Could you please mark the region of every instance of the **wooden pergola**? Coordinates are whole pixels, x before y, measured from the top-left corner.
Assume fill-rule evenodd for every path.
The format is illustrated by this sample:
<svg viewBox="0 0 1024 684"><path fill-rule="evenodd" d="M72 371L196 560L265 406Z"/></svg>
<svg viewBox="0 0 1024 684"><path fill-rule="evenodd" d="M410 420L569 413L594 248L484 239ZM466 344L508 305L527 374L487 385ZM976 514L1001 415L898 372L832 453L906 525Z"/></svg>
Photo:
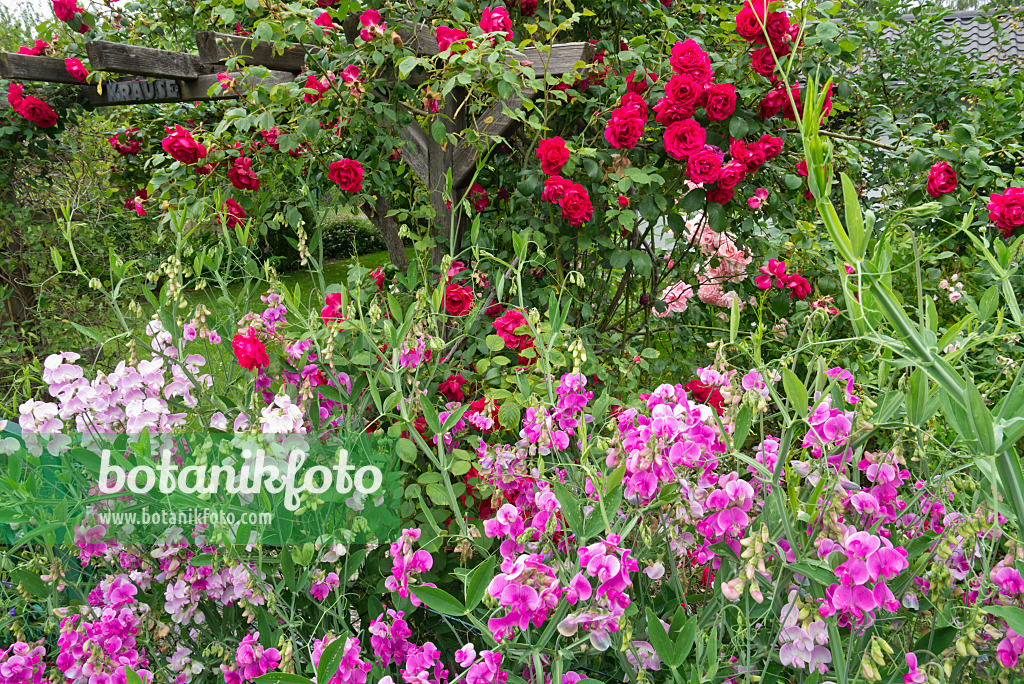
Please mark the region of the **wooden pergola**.
<svg viewBox="0 0 1024 684"><path fill-rule="evenodd" d="M196 35L197 54L169 51L102 41L87 41L86 48L92 70L118 75L117 79L104 81L102 87L83 85L67 72L63 59L0 52L0 79L19 81L39 81L80 86L83 100L100 107L143 104L205 101L237 98L256 85L291 83L305 69L309 51L300 45L277 50L273 45L240 36L205 31ZM498 102L470 121L464 104L466 89L457 87L445 99L439 112L427 122L428 130L435 121L442 121L448 134L455 134L460 140L459 144L439 143L416 122L397 131L407 144L402 157L428 190L435 213L434 239L452 234L461 240L465 217L459 206L474 174L479 146L464 139L463 132L472 129L481 137L506 137L518 122L512 116L526 100L537 97L539 92L525 86L520 94ZM510 52L510 59L529 63L537 76L560 76L575 69L592 55L592 45L578 42ZM405 249L387 199L381 192L374 205L362 207L385 240L392 262L403 271L408 266ZM396 30L406 46L411 46L420 57L440 54L432 26L405 24ZM262 79L236 71L228 74L237 83L234 90L215 88L226 61L240 57L246 65L266 67L270 72ZM350 13L342 25L348 41L353 42L358 34L358 16ZM435 247L433 257L436 265L447 250ZM447 178L451 176L450 193Z"/></svg>

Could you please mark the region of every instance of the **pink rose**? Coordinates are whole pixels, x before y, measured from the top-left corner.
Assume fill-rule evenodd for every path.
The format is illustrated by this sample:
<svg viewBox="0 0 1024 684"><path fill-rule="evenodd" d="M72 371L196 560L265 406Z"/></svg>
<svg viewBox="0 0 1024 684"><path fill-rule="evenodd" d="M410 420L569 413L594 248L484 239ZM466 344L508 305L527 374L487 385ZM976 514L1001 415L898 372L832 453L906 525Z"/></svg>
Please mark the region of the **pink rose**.
<svg viewBox="0 0 1024 684"><path fill-rule="evenodd" d="M540 141L536 153L536 157L541 160L541 168L543 173L550 176L561 173L562 166L569 160L570 153L561 137L550 137Z"/></svg>
<svg viewBox="0 0 1024 684"><path fill-rule="evenodd" d="M507 41L512 42L513 38L512 24L508 13L505 7L497 7L493 8L485 7L480 22L480 28L486 33L503 32Z"/></svg>
<svg viewBox="0 0 1024 684"><path fill-rule="evenodd" d="M562 216L570 225L579 226L593 218L593 207L585 187L579 184L574 184L567 189L559 201L562 211Z"/></svg>
<svg viewBox="0 0 1024 684"><path fill-rule="evenodd" d="M718 187L727 190L731 190L739 183L743 181L746 175L747 171L746 167L740 162L733 160L723 166L718 181Z"/></svg>
<svg viewBox="0 0 1024 684"><path fill-rule="evenodd" d="M360 162L346 158L330 163L329 168L328 177L332 181L342 190L353 194L361 192L364 178L364 170Z"/></svg>
<svg viewBox="0 0 1024 684"><path fill-rule="evenodd" d="M722 165L722 159L718 154L711 150L705 149L690 156L687 161L687 177L692 181L696 183L711 183L717 181L721 171Z"/></svg>
<svg viewBox="0 0 1024 684"><path fill-rule="evenodd" d="M453 283L449 283L444 292L442 299L442 304L445 310L449 315L461 317L466 315L472 310L474 302L473 292L471 288Z"/></svg>
<svg viewBox="0 0 1024 684"><path fill-rule="evenodd" d="M232 349L240 366L250 371L260 368L265 368L269 366L269 358L263 342L256 337L255 329L250 327L246 335L237 334L233 336Z"/></svg>
<svg viewBox="0 0 1024 684"><path fill-rule="evenodd" d="M662 97L656 104L654 108L656 113L655 121L666 126L691 118L694 113L694 105L683 102L677 101L667 97Z"/></svg>
<svg viewBox="0 0 1024 684"><path fill-rule="evenodd" d="M360 38L368 43L378 37L383 35L386 24L382 24L380 12L371 8L364 11L361 15L359 20L362 27L360 30ZM330 0L330 6L334 4L334 0ZM320 5L322 8L326 5ZM323 0L318 0L318 3Z"/></svg>
<svg viewBox="0 0 1024 684"><path fill-rule="evenodd" d="M665 89L665 97L691 107L696 107L696 104L702 93L703 87L687 74L676 74L667 83Z"/></svg>
<svg viewBox="0 0 1024 684"><path fill-rule="evenodd" d="M713 77L713 73L709 56L693 39L682 42L677 42L671 49L670 65L675 73L687 75L700 85L706 85L710 83Z"/></svg>
<svg viewBox="0 0 1024 684"><path fill-rule="evenodd" d="M141 140L131 138L132 133L138 132L138 128L128 128L130 129L113 134L108 140L111 146L122 155L125 156L137 154L141 148ZM123 135L125 142L120 142Z"/></svg>
<svg viewBox="0 0 1024 684"><path fill-rule="evenodd" d="M947 162L942 161L934 164L930 169L926 187L927 192L932 198L937 198L944 194L952 192L957 188L957 174Z"/></svg>
<svg viewBox="0 0 1024 684"><path fill-rule="evenodd" d="M314 25L318 26L324 29L325 33L328 32L334 28L332 17L327 11L323 11L314 21Z"/></svg>
<svg viewBox="0 0 1024 684"><path fill-rule="evenodd" d="M666 128L663 137L666 152L672 157L679 160L686 159L702 150L706 141L706 131L693 118L673 123Z"/></svg>
<svg viewBox="0 0 1024 684"><path fill-rule="evenodd" d="M461 52L474 47L472 42L463 42L469 36L465 30L453 29L446 26L438 26L435 33L439 48L441 52L448 50L455 52Z"/></svg>
<svg viewBox="0 0 1024 684"><path fill-rule="evenodd" d="M173 131L168 131L168 135L162 140L162 147L166 153L176 160L184 164L194 164L207 155L206 147L194 139L190 132L180 126L176 125Z"/></svg>
<svg viewBox="0 0 1024 684"><path fill-rule="evenodd" d="M790 299L796 298L802 301L812 292L811 287L808 281L800 275L791 274L784 276L781 280L782 288L790 290Z"/></svg>
<svg viewBox="0 0 1024 684"><path fill-rule="evenodd" d="M80 60L75 58L65 58L65 68L68 74L80 81L80 82L85 83L90 72L88 70Z"/></svg>
<svg viewBox="0 0 1024 684"><path fill-rule="evenodd" d="M34 46L32 47L23 46L18 49L18 54L34 56L41 56L49 46L47 42L37 39Z"/></svg>
<svg viewBox="0 0 1024 684"><path fill-rule="evenodd" d="M542 201L549 201L555 203L559 202L567 190L572 187L573 182L570 180L557 175L551 175L545 182L541 197Z"/></svg>
<svg viewBox="0 0 1024 684"><path fill-rule="evenodd" d="M53 9L56 16L60 21L65 22L71 21L75 14L83 10L77 6L76 0L53 0Z"/></svg>
<svg viewBox="0 0 1024 684"><path fill-rule="evenodd" d="M998 226L1002 231L1004 238L1008 239L1012 236L1015 229L1024 226L1024 188L1018 187L1010 187L1002 194L992 194L987 205L990 220Z"/></svg>
<svg viewBox="0 0 1024 684"><path fill-rule="evenodd" d="M729 118L734 113L737 100L735 89L732 84L715 84L708 87L704 94L705 110L709 121L721 121Z"/></svg>
<svg viewBox="0 0 1024 684"><path fill-rule="evenodd" d="M639 112L632 108L620 107L612 110L612 115L605 129L604 136L612 147L620 149L629 149L635 146L642 135L646 120L640 117Z"/></svg>

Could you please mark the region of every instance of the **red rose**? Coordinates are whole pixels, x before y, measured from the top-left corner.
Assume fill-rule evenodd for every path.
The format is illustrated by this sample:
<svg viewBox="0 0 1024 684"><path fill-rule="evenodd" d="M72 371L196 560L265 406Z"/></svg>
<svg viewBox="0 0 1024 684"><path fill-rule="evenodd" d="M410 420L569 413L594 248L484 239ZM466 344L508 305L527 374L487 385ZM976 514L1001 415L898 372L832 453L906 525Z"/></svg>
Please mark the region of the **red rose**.
<svg viewBox="0 0 1024 684"><path fill-rule="evenodd" d="M646 122L649 112L649 108L645 99L638 94L627 92L620 98L620 107L634 110L637 114L637 116Z"/></svg>
<svg viewBox="0 0 1024 684"><path fill-rule="evenodd" d="M20 100L14 108L16 113L42 128L56 126L58 119L57 114L49 105L38 98L33 96L26 96Z"/></svg>
<svg viewBox="0 0 1024 684"><path fill-rule="evenodd" d="M332 17L328 12L324 11L314 20L314 24L324 29L325 33L331 31L334 27Z"/></svg>
<svg viewBox="0 0 1024 684"><path fill-rule="evenodd" d="M260 132L265 144L276 150L280 149L277 141L280 135L280 131L275 126L268 130L261 130Z"/></svg>
<svg viewBox="0 0 1024 684"><path fill-rule="evenodd" d="M328 177L342 190L351 193L358 193L362 191L362 187L364 176L364 171L360 162L351 159L343 158L343 159L330 163Z"/></svg>
<svg viewBox="0 0 1024 684"><path fill-rule="evenodd" d="M784 46L788 55L789 52L788 43L795 39L796 35L800 28L792 25L786 11L777 11L769 14L765 21L765 31L768 35L769 42L776 47L777 51Z"/></svg>
<svg viewBox="0 0 1024 684"><path fill-rule="evenodd" d="M567 220L570 225L579 226L593 218L593 207L586 188L579 184L574 184L566 190L559 203L561 207L563 218Z"/></svg>
<svg viewBox="0 0 1024 684"><path fill-rule="evenodd" d="M998 226L1002 231L1004 238L1008 239L1012 236L1015 229L1024 226L1024 188L1018 187L1010 187L1002 194L992 194L987 205L990 220Z"/></svg>
<svg viewBox="0 0 1024 684"><path fill-rule="evenodd" d="M724 399L719 389L710 385L707 385L695 379L685 384L684 388L689 396L697 402L705 404L714 408L716 412L721 416L724 412Z"/></svg>
<svg viewBox="0 0 1024 684"><path fill-rule="evenodd" d="M194 164L207 155L207 150L205 146L197 142L192 136L190 132L180 126L176 125L173 131L168 130L169 134L163 139L162 144L164 151L177 161L186 164Z"/></svg>
<svg viewBox="0 0 1024 684"><path fill-rule="evenodd" d="M265 368L269 366L269 358L264 345L256 336L254 328L250 327L246 335L237 334L233 336L232 349L240 366L250 371L260 368Z"/></svg>
<svg viewBox="0 0 1024 684"><path fill-rule="evenodd" d="M730 143L730 154L733 160L743 165L748 173L754 173L765 161L765 151L757 141L748 145L744 141L732 139Z"/></svg>
<svg viewBox="0 0 1024 684"><path fill-rule="evenodd" d="M710 83L713 77L713 73L709 56L693 39L682 42L677 42L671 49L670 65L675 73L689 75L697 84L706 85Z"/></svg>
<svg viewBox="0 0 1024 684"><path fill-rule="evenodd" d="M536 151L536 157L541 160L541 168L543 173L550 176L560 174L562 167L569 159L570 153L561 137L552 137L541 140Z"/></svg>
<svg viewBox="0 0 1024 684"><path fill-rule="evenodd" d="M647 91L650 86L658 81L658 75L649 71L644 75L637 74L636 69L628 75L626 88L628 92L634 93L640 95Z"/></svg>
<svg viewBox="0 0 1024 684"><path fill-rule="evenodd" d="M794 274L784 275L780 280L783 289L789 289L790 293L790 299L796 298L802 301L811 293L811 287L808 281L800 275Z"/></svg>
<svg viewBox="0 0 1024 684"><path fill-rule="evenodd" d="M468 36L466 31L445 26L438 26L435 33L440 53L450 49L453 52L463 52L468 49L471 49L474 45L472 41L463 42Z"/></svg>
<svg viewBox="0 0 1024 684"><path fill-rule="evenodd" d="M467 382L461 373L451 373L447 380L439 384L438 391L449 401L455 401L462 402L464 399L464 394L462 389L463 385Z"/></svg>
<svg viewBox="0 0 1024 684"><path fill-rule="evenodd" d="M23 85L19 83L10 83L8 87L8 92L7 97L8 103L12 108L16 110L19 103L24 99L23 92Z"/></svg>
<svg viewBox="0 0 1024 684"><path fill-rule="evenodd" d="M504 33L506 41L512 42L514 38L511 20L505 7L497 7L493 8L485 7L480 22L480 28L486 33L492 33L499 32Z"/></svg>
<svg viewBox="0 0 1024 684"><path fill-rule="evenodd" d="M519 9L522 16L530 16L535 13L539 3L538 0L520 0Z"/></svg>
<svg viewBox="0 0 1024 684"><path fill-rule="evenodd" d="M666 152L675 159L685 159L702 150L706 141L706 131L693 118L673 123L664 131L663 138Z"/></svg>
<svg viewBox="0 0 1024 684"><path fill-rule="evenodd" d="M739 183L743 181L746 175L747 171L746 167L740 162L733 160L723 166L718 181L718 187L727 190L731 190Z"/></svg>
<svg viewBox="0 0 1024 684"><path fill-rule="evenodd" d="M765 43L764 30L761 26L766 23L766 4L764 0L747 0L743 8L736 17L736 30L738 35L752 43Z"/></svg>
<svg viewBox="0 0 1024 684"><path fill-rule="evenodd" d="M623 209L629 207L630 203L629 199L623 195L619 195L617 199L618 206Z"/></svg>
<svg viewBox="0 0 1024 684"><path fill-rule="evenodd" d="M720 186L713 189L707 193L707 200L724 206L731 201L735 193L734 188L725 188Z"/></svg>
<svg viewBox="0 0 1024 684"><path fill-rule="evenodd" d="M58 19L63 22L69 22L77 12L83 11L77 5L76 0L53 0L53 6L54 12Z"/></svg>
<svg viewBox="0 0 1024 684"><path fill-rule="evenodd" d="M692 182L705 184L714 182L718 180L722 166L722 159L718 154L710 150L703 150L690 156L687 161L687 176Z"/></svg>
<svg viewBox="0 0 1024 684"><path fill-rule="evenodd" d="M763 152L766 161L773 159L779 155L783 148L783 139L766 134L763 134L758 141L758 143Z"/></svg>
<svg viewBox="0 0 1024 684"><path fill-rule="evenodd" d="M782 111L783 106L787 104L788 96L784 87L779 86L766 94L759 106L759 110L758 115L764 119L770 118L776 115Z"/></svg>
<svg viewBox="0 0 1024 684"><path fill-rule="evenodd" d="M315 74L309 74L303 87L305 89L313 90L313 93L306 92L303 99L307 103L314 103L320 100L323 95L330 87L326 79L319 79Z"/></svg>
<svg viewBox="0 0 1024 684"><path fill-rule="evenodd" d="M642 135L646 121L639 114L635 109L623 107L613 109L611 117L605 129L604 136L610 145L615 148L622 149L634 148Z"/></svg>
<svg viewBox="0 0 1024 684"><path fill-rule="evenodd" d="M707 88L704 94L705 109L709 121L721 121L730 117L735 110L737 98L734 86L730 84L714 84Z"/></svg>
<svg viewBox="0 0 1024 684"><path fill-rule="evenodd" d="M783 88L783 95L782 110L784 119L792 121L796 121L797 117L802 110L801 97L798 85L795 84L791 87L792 103L789 96L785 94L785 90ZM823 117L828 116L832 109L831 98L831 92L832 86L830 85L828 89L823 107Z"/></svg>
<svg viewBox="0 0 1024 684"><path fill-rule="evenodd" d="M751 53L752 69L761 76L774 80L774 74L777 63L777 58L780 59L789 53L788 47L780 46L773 54L773 49L769 45L755 50Z"/></svg>
<svg viewBox="0 0 1024 684"><path fill-rule="evenodd" d="M489 195L485 189L479 184L475 183L469 188L468 197L470 202L478 212L482 212L486 210L489 205Z"/></svg>
<svg viewBox="0 0 1024 684"><path fill-rule="evenodd" d="M677 101L667 97L662 97L656 104L654 108L656 113L655 120L659 123L666 126L691 118L694 112L694 105L683 102Z"/></svg>
<svg viewBox="0 0 1024 684"><path fill-rule="evenodd" d="M559 202L569 188L573 185L572 181L557 175L553 175L546 179L541 197L542 201Z"/></svg>
<svg viewBox="0 0 1024 684"><path fill-rule="evenodd" d="M505 343L509 348L521 351L533 345L533 339L527 326L527 322L522 312L516 308L509 311L494 321L495 332ZM523 333L515 333L519 329L524 329Z"/></svg>
<svg viewBox="0 0 1024 684"><path fill-rule="evenodd" d="M244 222L247 216L245 212L235 199L227 199L223 207L223 210L226 216L226 224L228 228L234 228Z"/></svg>
<svg viewBox="0 0 1024 684"><path fill-rule="evenodd" d="M65 58L65 66L67 73L83 83L85 83L89 74L88 70L80 60L75 58Z"/></svg>
<svg viewBox="0 0 1024 684"><path fill-rule="evenodd" d="M696 104L701 95L703 87L687 74L676 74L667 83L665 89L665 97L685 105L696 108Z"/></svg>
<svg viewBox="0 0 1024 684"><path fill-rule="evenodd" d="M933 165L930 169L926 187L927 192L932 198L937 198L944 194L952 192L957 188L957 177L956 173L947 162L941 161Z"/></svg>
<svg viewBox="0 0 1024 684"><path fill-rule="evenodd" d="M249 190L253 191L258 190L260 183L256 174L251 168L252 160L247 157L240 157L235 159L228 170L227 175L234 188L241 190Z"/></svg>
<svg viewBox="0 0 1024 684"><path fill-rule="evenodd" d="M442 300L442 304L445 310L449 315L461 317L466 315L472 310L474 303L473 291L470 287L459 285L455 283L449 283L444 292Z"/></svg>
<svg viewBox="0 0 1024 684"><path fill-rule="evenodd" d="M41 56L49 46L47 42L37 39L34 47L23 46L18 49L18 54L34 56Z"/></svg>

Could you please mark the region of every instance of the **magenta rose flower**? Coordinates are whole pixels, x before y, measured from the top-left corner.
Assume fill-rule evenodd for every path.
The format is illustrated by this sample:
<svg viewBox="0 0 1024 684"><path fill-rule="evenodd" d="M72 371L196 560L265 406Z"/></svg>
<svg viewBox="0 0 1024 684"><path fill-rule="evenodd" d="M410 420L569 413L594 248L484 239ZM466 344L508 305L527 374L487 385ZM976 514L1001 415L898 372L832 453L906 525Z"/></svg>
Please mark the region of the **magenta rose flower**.
<svg viewBox="0 0 1024 684"><path fill-rule="evenodd" d="M802 301L811 294L811 287L809 282L801 276L796 274L790 274L781 278L781 282L782 288L789 290L790 299L796 298Z"/></svg>
<svg viewBox="0 0 1024 684"><path fill-rule="evenodd" d="M137 154L141 148L141 140L131 138L132 133L138 132L138 128L128 128L130 129L113 134L108 140L111 146L122 155L125 156Z"/></svg>
<svg viewBox="0 0 1024 684"><path fill-rule="evenodd" d="M253 191L258 190L260 183L256 173L251 169L252 159L247 157L240 157L235 159L229 168L227 174L230 182L236 189Z"/></svg>
<svg viewBox="0 0 1024 684"><path fill-rule="evenodd" d="M789 53L788 47L781 46L773 54L773 49L769 45L755 50L751 54L751 65L753 70L760 75L766 78L773 78L777 62L777 58L780 59Z"/></svg>
<svg viewBox="0 0 1024 684"><path fill-rule="evenodd" d="M990 220L1001 229L1004 237L1008 239L1013 235L1014 230L1024 225L1024 188L1018 187L1011 187L1001 194L992 194L987 205Z"/></svg>
<svg viewBox="0 0 1024 684"><path fill-rule="evenodd" d="M666 128L663 137L666 152L672 157L679 160L686 159L703 149L706 141L706 131L693 118L673 123Z"/></svg>
<svg viewBox="0 0 1024 684"><path fill-rule="evenodd" d="M704 96L705 110L709 121L721 121L729 118L735 111L737 97L734 86L730 84L716 84L709 86L705 91Z"/></svg>
<svg viewBox="0 0 1024 684"><path fill-rule="evenodd" d="M446 381L439 384L438 391L449 401L455 401L462 402L464 399L464 393L462 387L467 382L461 373L451 373Z"/></svg>
<svg viewBox="0 0 1024 684"><path fill-rule="evenodd" d="M309 74L303 87L305 89L313 90L313 93L308 92L304 93L303 100L307 103L314 103L320 100L325 92L330 88L329 84L326 79L319 79L315 74Z"/></svg>
<svg viewBox="0 0 1024 684"><path fill-rule="evenodd" d="M75 14L82 10L77 5L76 0L53 0L53 6L54 12L58 19L63 22L69 22L73 18Z"/></svg>
<svg viewBox="0 0 1024 684"><path fill-rule="evenodd" d="M467 314L472 310L474 302L473 292L470 287L453 283L449 283L444 292L442 300L442 304L445 310L449 315L462 317Z"/></svg>
<svg viewBox="0 0 1024 684"><path fill-rule="evenodd" d="M225 214L227 227L232 229L244 222L247 217L246 213L236 200L229 199L224 202L223 210Z"/></svg>
<svg viewBox="0 0 1024 684"><path fill-rule="evenodd" d="M665 89L665 97L677 102L694 108L701 95L703 87L687 74L676 74L667 83Z"/></svg>
<svg viewBox="0 0 1024 684"><path fill-rule="evenodd" d="M478 212L482 212L486 210L489 205L489 194L480 184L475 183L468 189L468 197L470 202Z"/></svg>
<svg viewBox="0 0 1024 684"><path fill-rule="evenodd" d="M527 326L527 322L522 312L517 309L512 309L501 316L494 321L495 332L505 343L509 348L521 351L533 345L533 339ZM516 330L524 330L525 332L517 333Z"/></svg>
<svg viewBox="0 0 1024 684"><path fill-rule="evenodd" d="M713 77L713 73L709 56L694 40L690 39L685 41L676 43L671 50L670 65L675 73L687 75L700 85L706 85L710 83Z"/></svg>
<svg viewBox="0 0 1024 684"><path fill-rule="evenodd" d="M765 151L758 141L748 144L741 140L732 139L730 143L730 154L733 160L744 165L748 173L753 173L765 162L766 156Z"/></svg>
<svg viewBox="0 0 1024 684"><path fill-rule="evenodd" d="M788 43L794 41L799 31L799 27L791 24L788 14L784 11L777 11L769 14L765 21L765 30L768 35L769 42L778 50L784 46L788 55Z"/></svg>
<svg viewBox="0 0 1024 684"><path fill-rule="evenodd" d="M263 343L256 335L254 328L250 327L246 335L236 334L233 338L232 349L240 366L250 371L260 368L265 368L269 366L269 358Z"/></svg>
<svg viewBox="0 0 1024 684"><path fill-rule="evenodd" d="M687 177L695 183L708 184L717 181L720 175L722 167L722 160L718 153L711 150L705 149L690 156L687 161Z"/></svg>
<svg viewBox="0 0 1024 684"><path fill-rule="evenodd" d="M694 111L694 105L677 101L667 97L662 97L656 104L654 108L656 114L655 121L663 125L668 126L677 122L692 118Z"/></svg>
<svg viewBox="0 0 1024 684"><path fill-rule="evenodd" d="M562 216L570 225L579 226L593 218L593 207L586 188L579 184L574 184L565 191L559 202L562 210Z"/></svg>
<svg viewBox="0 0 1024 684"><path fill-rule="evenodd" d="M605 129L604 136L612 147L620 149L629 149L635 146L641 137L646 122L634 108L620 107L613 110L611 117Z"/></svg>
<svg viewBox="0 0 1024 684"><path fill-rule="evenodd" d="M570 154L564 140L560 137L550 137L540 141L536 153L536 157L541 160L541 168L543 173L550 176L560 174L563 166L569 158Z"/></svg>
<svg viewBox="0 0 1024 684"><path fill-rule="evenodd" d="M19 48L18 53L22 55L39 56L43 55L45 51L49 46L47 42L37 39L34 46L32 47L23 46Z"/></svg>
<svg viewBox="0 0 1024 684"><path fill-rule="evenodd" d="M725 190L731 190L745 178L747 171L746 167L740 162L733 160L724 165L721 170L718 180L718 187Z"/></svg>
<svg viewBox="0 0 1024 684"><path fill-rule="evenodd" d="M56 112L46 103L37 97L29 95L20 99L14 108L15 112L31 122L42 128L56 126L58 119Z"/></svg>
<svg viewBox="0 0 1024 684"><path fill-rule="evenodd" d="M957 188L957 174L947 162L942 161L934 164L930 169L926 187L927 192L932 198L937 198L944 194L952 192Z"/></svg>
<svg viewBox="0 0 1024 684"><path fill-rule="evenodd" d="M383 35L386 24L381 22L381 14L376 10L371 8L364 11L361 15L359 20L362 27L360 30L360 36L365 42L369 42L378 37ZM324 0L318 0L318 5L323 8L334 5L334 0L329 0L330 4L320 4Z"/></svg>
<svg viewBox="0 0 1024 684"><path fill-rule="evenodd" d="M707 193L707 200L724 206L733 199L735 192L735 188L726 188L719 186L714 188Z"/></svg>
<svg viewBox="0 0 1024 684"><path fill-rule="evenodd" d="M763 134L758 141L758 143L764 153L764 157L766 161L773 159L779 155L783 148L783 139L766 134Z"/></svg>
<svg viewBox="0 0 1024 684"><path fill-rule="evenodd" d="M460 52L473 48L473 43L470 41L463 42L468 36L467 32L463 30L450 28L446 26L439 26L435 32L436 37L440 51L452 50L454 52Z"/></svg>
<svg viewBox="0 0 1024 684"><path fill-rule="evenodd" d="M551 175L545 182L541 197L542 201L549 201L555 203L559 202L562 198L567 190L572 187L573 183L572 181L558 175Z"/></svg>
<svg viewBox="0 0 1024 684"><path fill-rule="evenodd" d="M639 118L646 122L649 114L649 107L645 99L641 96L635 93L627 92L620 99L620 107L635 110Z"/></svg>
<svg viewBox="0 0 1024 684"><path fill-rule="evenodd" d="M360 162L346 158L330 163L328 177L342 190L354 194L362 191L362 186L364 178L364 170Z"/></svg>
<svg viewBox="0 0 1024 684"><path fill-rule="evenodd" d="M737 34L748 41L756 43L765 43L763 24L766 24L767 16L767 9L765 0L746 0L743 8L738 14L735 21Z"/></svg>
<svg viewBox="0 0 1024 684"><path fill-rule="evenodd" d="M658 79L658 75L650 71L646 71L646 76L638 74L635 69L628 75L626 88L628 92L634 93L640 95L647 91L651 85L657 83Z"/></svg>
<svg viewBox="0 0 1024 684"><path fill-rule="evenodd" d="M195 140L190 132L177 124L173 130L168 130L168 135L162 140L162 147L166 153L179 162L190 165L196 163L208 153L205 146Z"/></svg>
<svg viewBox="0 0 1024 684"><path fill-rule="evenodd" d="M83 83L85 83L90 72L88 70L80 60L75 58L65 58L65 69L69 75Z"/></svg>
<svg viewBox="0 0 1024 684"><path fill-rule="evenodd" d="M512 24L508 13L505 7L497 7L493 8L485 7L480 22L480 28L486 33L503 32L507 41L513 41L513 37Z"/></svg>

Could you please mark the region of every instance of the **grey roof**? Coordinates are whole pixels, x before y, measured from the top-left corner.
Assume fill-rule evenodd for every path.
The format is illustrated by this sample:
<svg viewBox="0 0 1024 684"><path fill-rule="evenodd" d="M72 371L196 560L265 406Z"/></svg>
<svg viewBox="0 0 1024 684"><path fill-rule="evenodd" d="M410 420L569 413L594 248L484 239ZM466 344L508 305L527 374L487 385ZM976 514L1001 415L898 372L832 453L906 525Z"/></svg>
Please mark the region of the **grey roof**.
<svg viewBox="0 0 1024 684"><path fill-rule="evenodd" d="M943 44L953 45L978 61L993 62L1018 68L1024 65L1024 7L990 12L982 10L954 12L942 17L941 21L949 28L942 35ZM914 15L904 15L901 20L911 23L915 21Z"/></svg>

